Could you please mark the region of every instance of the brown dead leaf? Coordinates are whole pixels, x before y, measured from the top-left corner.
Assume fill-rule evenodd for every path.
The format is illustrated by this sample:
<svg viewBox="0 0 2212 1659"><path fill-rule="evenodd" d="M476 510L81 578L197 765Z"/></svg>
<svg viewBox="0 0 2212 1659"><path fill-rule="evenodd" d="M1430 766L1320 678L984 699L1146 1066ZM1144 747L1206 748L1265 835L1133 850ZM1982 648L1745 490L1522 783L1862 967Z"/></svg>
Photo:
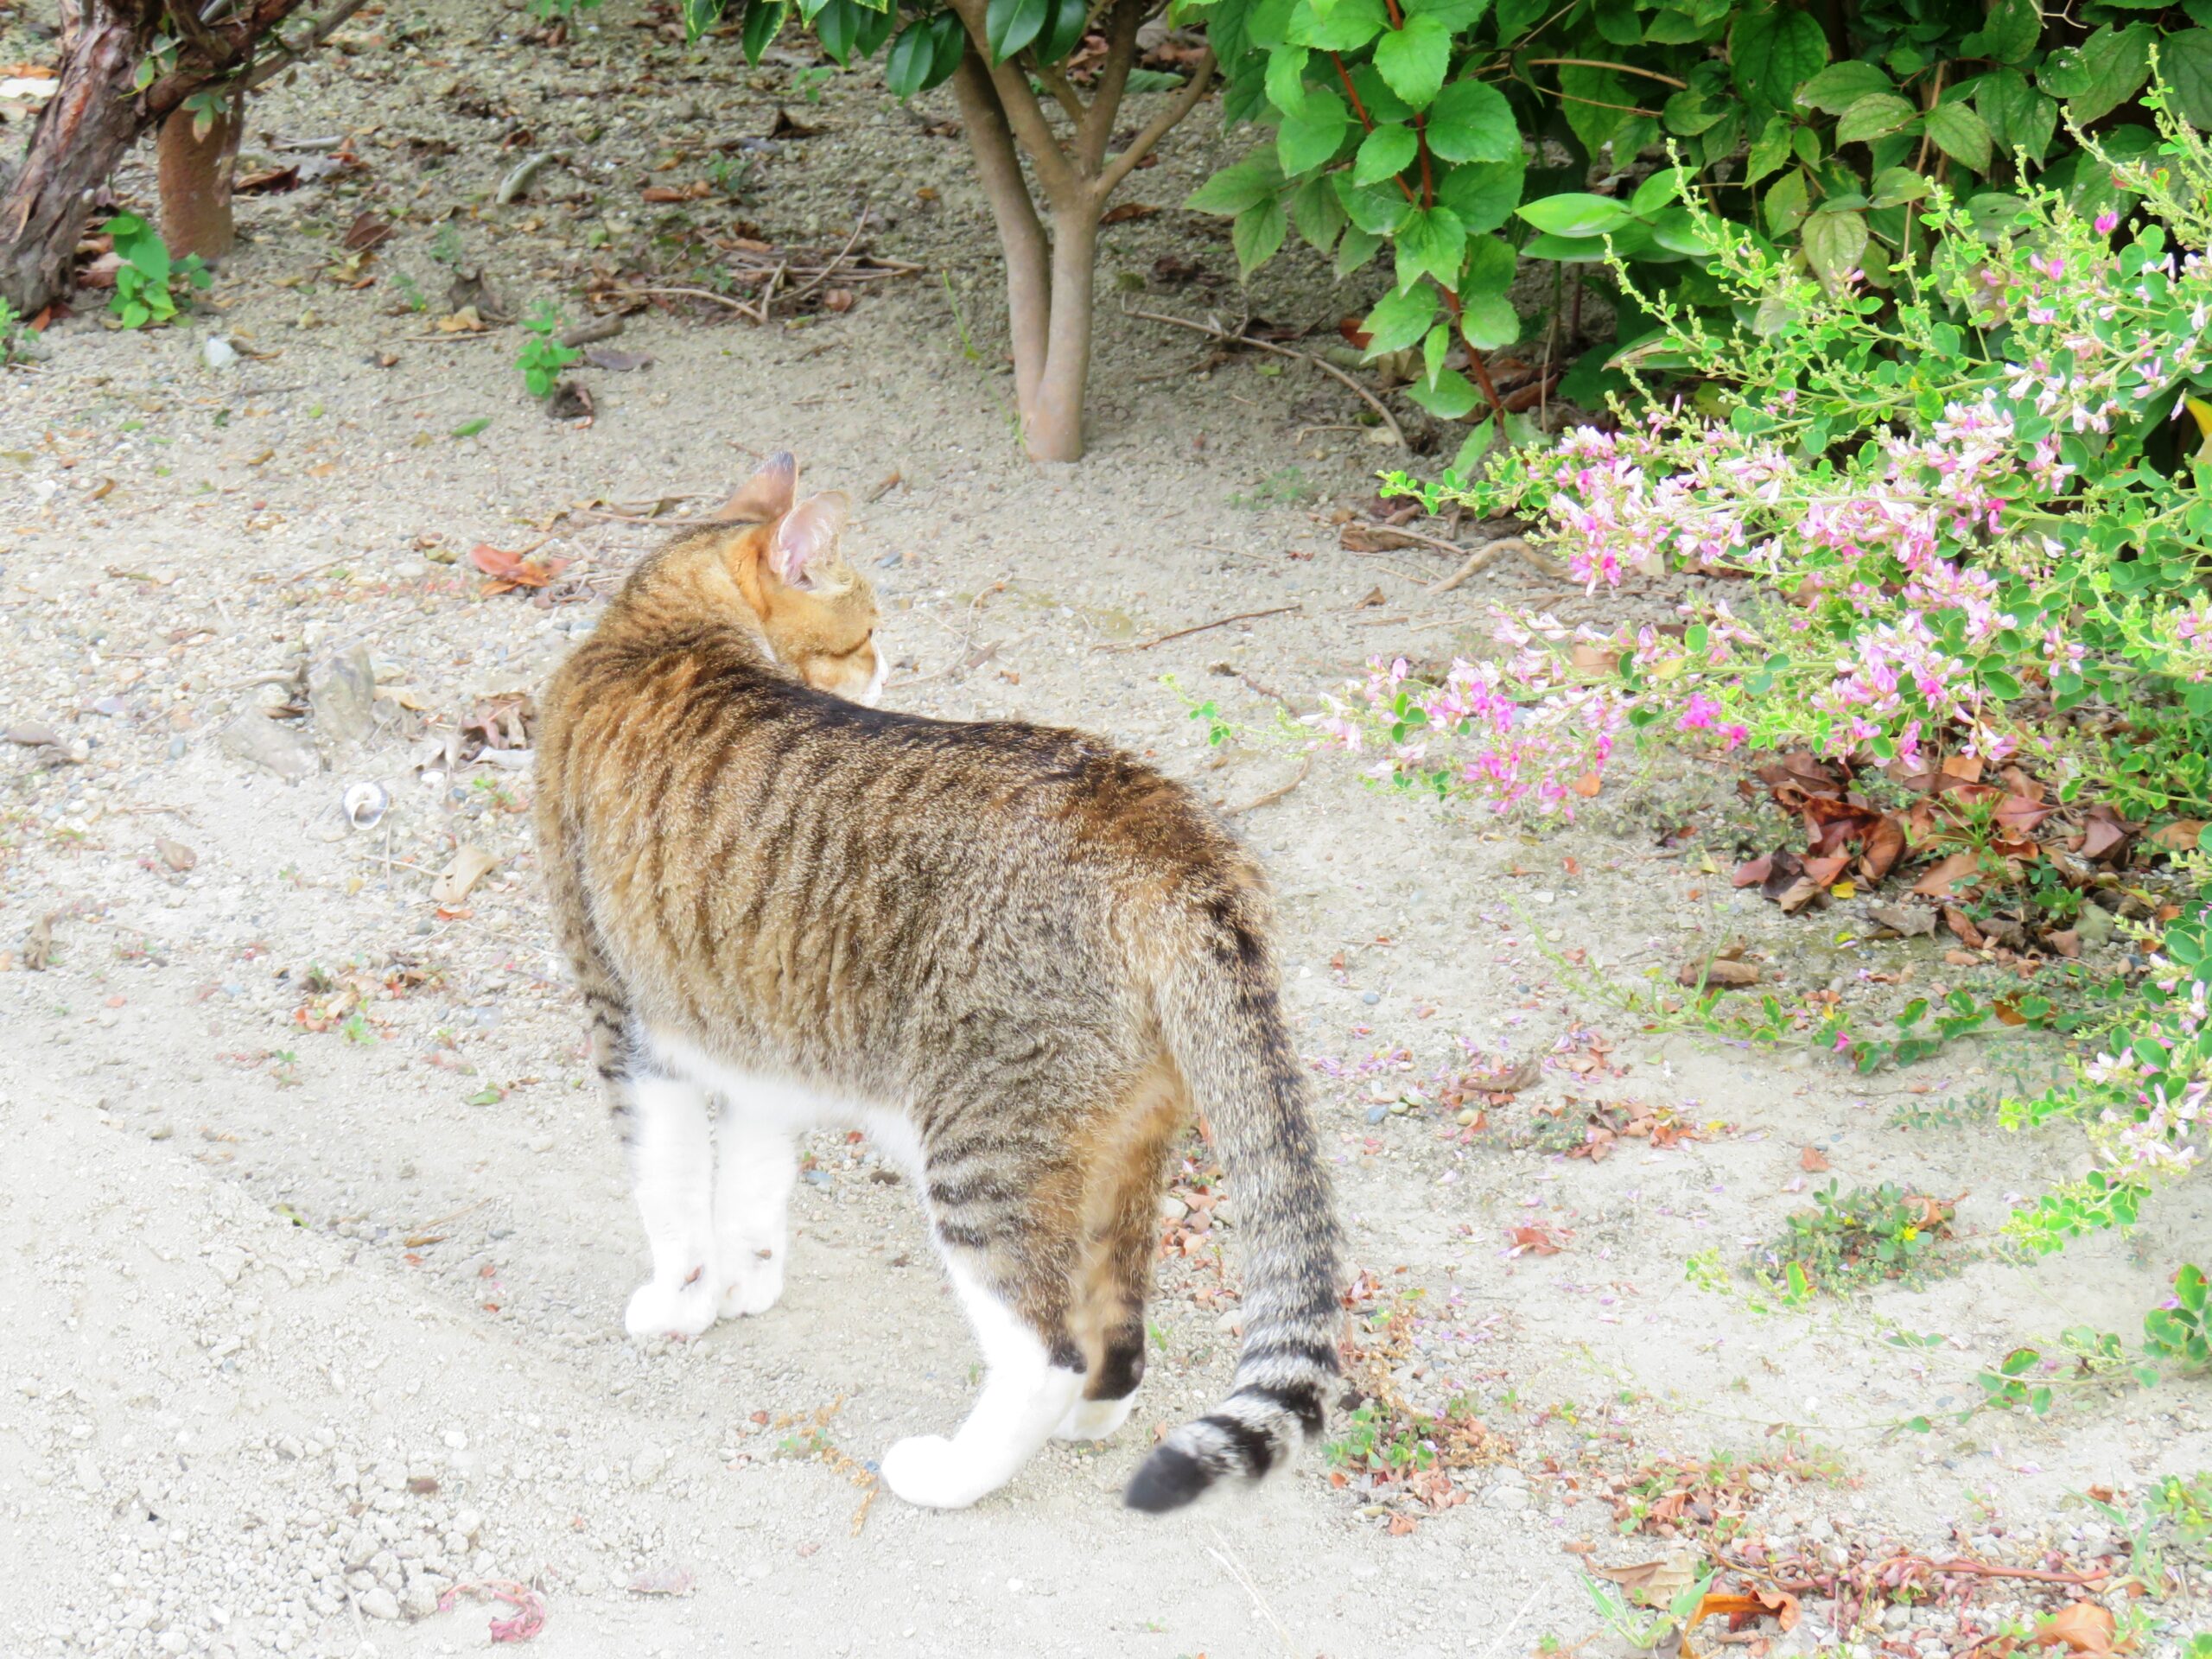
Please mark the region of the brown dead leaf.
<svg viewBox="0 0 2212 1659"><path fill-rule="evenodd" d="M33 925L25 937L22 957L23 966L30 971L42 971L52 960L54 942L53 927L61 912L55 911L47 913Z"/></svg>
<svg viewBox="0 0 2212 1659"><path fill-rule="evenodd" d="M364 210L356 216L341 241L341 245L346 251L358 252L377 246L391 234L393 227L391 221L370 211Z"/></svg>
<svg viewBox="0 0 2212 1659"><path fill-rule="evenodd" d="M1807 1145L1801 1150L1800 1160L1801 1167L1808 1173L1821 1173L1828 1170L1830 1166L1828 1160L1816 1147Z"/></svg>
<svg viewBox="0 0 2212 1659"><path fill-rule="evenodd" d="M1684 987L1694 988L1701 982L1708 986L1738 988L1759 983L1762 976L1761 969L1755 964L1724 958L1716 958L1707 963L1694 959L1684 963L1678 971L1677 982Z"/></svg>
<svg viewBox="0 0 2212 1659"><path fill-rule="evenodd" d="M1772 855L1765 855L1746 861L1737 868L1732 876L1732 885L1737 888L1761 885L1766 880L1771 868Z"/></svg>
<svg viewBox="0 0 2212 1659"><path fill-rule="evenodd" d="M536 548L517 551L503 550L484 542L471 549L469 558L478 569L492 578L483 591L489 595L519 588L542 588L572 561L558 557L542 562L528 556Z"/></svg>
<svg viewBox="0 0 2212 1659"><path fill-rule="evenodd" d="M469 843L463 843L444 870L435 879L431 890L432 899L442 908L460 905L475 883L498 863L499 858Z"/></svg>
<svg viewBox="0 0 2212 1659"><path fill-rule="evenodd" d="M162 862L171 870L181 873L191 870L197 863L196 855L191 848L171 839L156 837L156 849Z"/></svg>
<svg viewBox="0 0 2212 1659"><path fill-rule="evenodd" d="M1942 912L1944 925L1970 950L1981 949L1986 942L1984 936L1965 912L1954 906L1946 906Z"/></svg>
<svg viewBox="0 0 2212 1659"><path fill-rule="evenodd" d="M1972 850L1962 850L1950 854L1925 873L1911 891L1917 895L1939 899L1951 897L1956 885L1979 874L1980 865L1980 854Z"/></svg>
<svg viewBox="0 0 2212 1659"><path fill-rule="evenodd" d="M1159 207L1132 201L1120 204L1109 209L1100 218L1099 224L1103 227L1145 219L1156 215L1160 210Z"/></svg>
<svg viewBox="0 0 2212 1659"><path fill-rule="evenodd" d="M1860 864L1862 873L1869 881L1878 881L1887 875L1906 849L1907 842L1903 827L1894 817L1884 816L1866 832Z"/></svg>
<svg viewBox="0 0 2212 1659"><path fill-rule="evenodd" d="M1880 905L1870 906L1867 912L1868 919L1904 937L1931 937L1936 929L1936 916L1933 911L1922 908L1900 906Z"/></svg>
<svg viewBox="0 0 2212 1659"><path fill-rule="evenodd" d="M286 192L297 188L300 182L298 167L295 164L265 168L243 175L232 185L232 194L274 194Z"/></svg>
<svg viewBox="0 0 2212 1659"><path fill-rule="evenodd" d="M1563 1230L1555 1230L1543 1223L1518 1224L1506 1229L1510 1255L1516 1257L1525 1254L1546 1256L1560 1254L1572 1234Z"/></svg>
<svg viewBox="0 0 2212 1659"><path fill-rule="evenodd" d="M2196 849L2205 827L2205 821L2194 819L2178 819L2163 825L2150 833L2146 838L2152 844L2169 852L2185 852Z"/></svg>
<svg viewBox="0 0 2212 1659"><path fill-rule="evenodd" d="M2053 1646L2063 1643L2070 1652L2098 1655L2112 1653L2116 1625L2113 1615L2102 1605L2084 1599L2071 1603L2042 1624L2031 1639L2037 1645Z"/></svg>

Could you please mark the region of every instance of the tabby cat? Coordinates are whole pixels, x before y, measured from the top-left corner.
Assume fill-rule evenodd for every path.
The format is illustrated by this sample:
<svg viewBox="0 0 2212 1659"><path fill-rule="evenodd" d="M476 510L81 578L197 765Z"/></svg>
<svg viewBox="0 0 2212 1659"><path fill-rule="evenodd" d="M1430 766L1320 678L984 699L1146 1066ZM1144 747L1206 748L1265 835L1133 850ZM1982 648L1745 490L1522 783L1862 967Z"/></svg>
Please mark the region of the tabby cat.
<svg viewBox="0 0 2212 1659"><path fill-rule="evenodd" d="M1087 735L1008 721L951 722L873 709L885 677L873 591L837 549L848 504L828 493L794 503L795 463L779 454L716 516L645 560L549 687L538 752L537 830L557 924L590 1015L596 1065L629 1151L652 1266L625 1317L632 1335L696 1337L719 1317L765 1313L783 1290L797 1135L817 1125L859 1126L910 1173L988 1365L979 1399L955 1436L902 1439L881 1459L885 1482L914 1504L965 1507L1006 1483L1048 1438L1104 1439L1127 1421L1142 1370L1159 1203L1171 1140L1195 1106L1212 1123L1234 1185L1245 1271L1243 1344L1229 1399L1166 1437L1134 1476L1127 1502L1148 1511L1184 1504L1223 1476L1258 1477L1322 1425L1324 1393L1337 1369L1338 1235L1279 998L1262 872L1185 788Z"/></svg>

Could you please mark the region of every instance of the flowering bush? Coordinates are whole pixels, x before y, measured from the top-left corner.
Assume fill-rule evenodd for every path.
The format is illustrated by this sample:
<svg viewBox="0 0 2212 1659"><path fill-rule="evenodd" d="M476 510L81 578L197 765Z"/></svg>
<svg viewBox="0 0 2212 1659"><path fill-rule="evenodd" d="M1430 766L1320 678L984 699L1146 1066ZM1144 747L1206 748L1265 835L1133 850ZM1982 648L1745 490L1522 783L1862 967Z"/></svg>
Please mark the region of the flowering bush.
<svg viewBox="0 0 2212 1659"><path fill-rule="evenodd" d="M2034 192L1999 225L1936 194L1920 219L1924 260L1887 296L1810 278L1755 238L1702 218L1738 326L1717 334L1695 313L1653 300L1667 334L1643 361L1682 372L1695 394L1497 456L1479 478L1392 483L1427 505L1522 514L1592 595L1618 594L1611 626L1569 626L1550 615L1497 615L1496 656L1421 672L1381 662L1316 720L1325 741L1363 755L1377 778L1503 810L1572 813L1631 743L1797 753L1802 773L1883 774L1926 791L1897 847L1859 849L1866 874L1937 848L2063 911L2102 857L2152 820L2197 899L2168 918L2144 979L2113 982L2067 1021L2102 1041L2070 1084L2005 1108L2015 1127L2068 1116L2085 1125L2099 1154L2094 1173L2018 1211L2012 1230L2031 1249L2052 1249L2086 1229L2132 1224L2154 1181L2189 1172L2212 1134L2212 936L2206 921L2212 835L2212 147L2171 121L2156 151L2134 160L2091 150L2145 211L2130 223ZM1908 1058L1905 1044L1859 1042L1837 1017L1836 1049Z"/></svg>

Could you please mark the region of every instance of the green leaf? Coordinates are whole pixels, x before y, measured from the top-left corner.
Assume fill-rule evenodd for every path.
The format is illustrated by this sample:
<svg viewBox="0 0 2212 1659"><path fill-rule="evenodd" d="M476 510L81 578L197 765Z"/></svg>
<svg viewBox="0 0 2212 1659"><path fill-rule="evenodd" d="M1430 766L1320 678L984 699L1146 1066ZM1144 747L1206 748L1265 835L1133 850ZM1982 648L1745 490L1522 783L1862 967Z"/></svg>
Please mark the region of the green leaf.
<svg viewBox="0 0 2212 1659"><path fill-rule="evenodd" d="M1654 241L1663 250L1693 257L1703 257L1714 252L1714 245L1705 229L1687 207L1677 205L1664 209L1649 222Z"/></svg>
<svg viewBox="0 0 2212 1659"><path fill-rule="evenodd" d="M1472 28L1490 9L1490 0L1408 0L1403 10L1413 15L1433 17L1453 33L1462 33Z"/></svg>
<svg viewBox="0 0 2212 1659"><path fill-rule="evenodd" d="M886 61L885 79L887 89L903 103L923 91L935 66L937 47L927 21L916 21L903 29L893 41Z"/></svg>
<svg viewBox="0 0 2212 1659"><path fill-rule="evenodd" d="M1418 151L1418 140L1412 128L1395 123L1379 125L1368 134L1357 150L1352 178L1357 185L1370 185L1395 177L1414 161Z"/></svg>
<svg viewBox="0 0 2212 1659"><path fill-rule="evenodd" d="M1570 238L1594 237L1617 230L1630 222L1632 215L1617 200L1586 193L1571 192L1548 196L1520 206L1517 215L1540 231Z"/></svg>
<svg viewBox="0 0 2212 1659"><path fill-rule="evenodd" d="M1457 451L1449 470L1464 477L1469 477L1489 449L1495 432L1495 416L1490 416L1476 425Z"/></svg>
<svg viewBox="0 0 2212 1659"><path fill-rule="evenodd" d="M1466 231L1455 212L1440 206L1409 213L1398 230L1395 239L1397 283L1402 289L1411 286L1426 272L1446 288L1457 291L1466 243Z"/></svg>
<svg viewBox="0 0 2212 1659"><path fill-rule="evenodd" d="M464 439L474 436L486 429L491 423L489 417L476 417L464 422L451 431L451 436L455 439Z"/></svg>
<svg viewBox="0 0 2212 1659"><path fill-rule="evenodd" d="M1383 237L1355 226L1346 229L1338 245L1334 273L1340 278L1349 276L1366 265L1382 244Z"/></svg>
<svg viewBox="0 0 2212 1659"><path fill-rule="evenodd" d="M2023 693L2019 681L2010 673L2001 669L1985 667L1980 677L1981 685L1991 695L2002 701L2009 701L2019 697Z"/></svg>
<svg viewBox="0 0 2212 1659"><path fill-rule="evenodd" d="M1525 175L1525 159L1518 154L1509 162L1493 163L1469 162L1450 168L1438 181L1437 200L1458 213L1470 235L1486 233L1508 223L1521 199Z"/></svg>
<svg viewBox="0 0 2212 1659"><path fill-rule="evenodd" d="M2171 92L2173 111L2198 129L2212 129L2212 29L2196 28L2167 35L2159 47L2159 67L2165 82Z"/></svg>
<svg viewBox="0 0 2212 1659"><path fill-rule="evenodd" d="M1924 130L1943 153L1979 174L1988 171L1993 149L1990 130L1979 116L1963 102L1940 104L1928 112L1924 119Z"/></svg>
<svg viewBox="0 0 2212 1659"><path fill-rule="evenodd" d="M1077 48L1086 30L1089 11L1088 0L1052 0L1051 16L1033 47L1033 55L1040 65L1058 64Z"/></svg>
<svg viewBox="0 0 2212 1659"><path fill-rule="evenodd" d="M1242 275L1246 276L1277 252L1287 234L1287 217L1280 197L1271 193L1267 198L1245 210L1232 221L1231 238Z"/></svg>
<svg viewBox="0 0 2212 1659"><path fill-rule="evenodd" d="M1580 143L1593 156L1618 134L1630 118L1628 107L1641 103L1619 75L1611 69L1570 64L1559 68L1560 84L1564 98L1560 112Z"/></svg>
<svg viewBox="0 0 2212 1659"><path fill-rule="evenodd" d="M2041 165L2056 132L2057 102L2031 86L2019 70L2005 68L1982 76L1974 87L1975 105L1999 152L2008 157L2018 152L2024 152L2031 164ZM2212 44L2212 35L2207 35L2208 44Z"/></svg>
<svg viewBox="0 0 2212 1659"><path fill-rule="evenodd" d="M1383 0L1337 0L1325 10L1311 3L1302 3L1294 10L1285 35L1288 44L1332 52L1351 52L1365 47L1389 25Z"/></svg>
<svg viewBox="0 0 2212 1659"><path fill-rule="evenodd" d="M1333 247L1349 220L1342 204L1327 178L1317 175L1300 183L1291 195L1290 212L1293 223L1308 244L1325 253Z"/></svg>
<svg viewBox="0 0 2212 1659"><path fill-rule="evenodd" d="M1338 171L1328 175L1352 224L1364 232L1381 236L1393 235L1413 209L1398 190L1373 187L1354 187L1348 172Z"/></svg>
<svg viewBox="0 0 2212 1659"><path fill-rule="evenodd" d="M1303 110L1308 94L1304 75L1311 55L1304 47L1289 47L1270 53L1265 73L1265 84L1268 102L1286 116L1293 116Z"/></svg>
<svg viewBox="0 0 2212 1659"><path fill-rule="evenodd" d="M2037 46L2043 32L2044 16L2037 0L1993 0L1982 29L1964 35L1958 48L1962 55L1989 59L2005 64L2017 64L2025 60Z"/></svg>
<svg viewBox="0 0 2212 1659"><path fill-rule="evenodd" d="M1825 208L1805 218L1799 234L1808 264L1828 287L1834 288L1847 272L1859 266L1868 241L1869 233L1863 216L1856 211Z"/></svg>
<svg viewBox="0 0 2212 1659"><path fill-rule="evenodd" d="M1503 292L1471 293L1462 301L1461 334L1471 348L1481 351L1497 350L1517 342L1522 327L1518 313Z"/></svg>
<svg viewBox="0 0 2212 1659"><path fill-rule="evenodd" d="M745 17L741 34L741 48L748 64L757 67L768 47L780 32L788 16L788 6L780 0L752 0Z"/></svg>
<svg viewBox="0 0 2212 1659"><path fill-rule="evenodd" d="M1836 143L1867 143L1904 130L1918 118L1919 110L1909 100L1893 92L1875 92L1856 99L1838 120L1834 135Z"/></svg>
<svg viewBox="0 0 2212 1659"><path fill-rule="evenodd" d="M1871 188L1870 207L1877 209L1900 206L1923 199L1929 194L1933 185L1927 177L1907 167L1899 166L1886 168L1876 175Z"/></svg>
<svg viewBox="0 0 2212 1659"><path fill-rule="evenodd" d="M1184 205L1191 210L1225 216L1240 214L1261 200L1272 197L1283 177L1274 154L1263 150L1216 173L1188 197Z"/></svg>
<svg viewBox="0 0 2212 1659"><path fill-rule="evenodd" d="M1433 156L1449 162L1498 162L1519 157L1522 153L1522 137L1508 101L1495 87L1479 79L1464 79L1441 88L1428 110L1424 130Z"/></svg>
<svg viewBox="0 0 2212 1659"><path fill-rule="evenodd" d="M2115 33L2108 25L2098 29L2077 48L2063 48L2052 52L2037 77L2045 89L2067 99L2069 117L2079 125L2094 122L2134 96L2147 79L2153 29L2139 21Z"/></svg>
<svg viewBox="0 0 2212 1659"><path fill-rule="evenodd" d="M1797 88L1827 64L1827 41L1818 22L1808 12L1772 8L1740 16L1729 32L1728 57L1736 86L1745 96L1777 108L1786 107Z"/></svg>
<svg viewBox="0 0 2212 1659"><path fill-rule="evenodd" d="M1375 44L1374 66L1389 88L1415 111L1426 110L1444 84L1452 41L1451 29L1434 15L1409 16L1402 28L1382 34Z"/></svg>
<svg viewBox="0 0 2212 1659"><path fill-rule="evenodd" d="M1001 62L1030 45L1042 31L1049 17L1048 0L989 0L986 13L985 38L994 62Z"/></svg>
<svg viewBox="0 0 2212 1659"><path fill-rule="evenodd" d="M1895 85L1889 74L1873 63L1854 59L1832 64L1798 86L1794 99L1799 105L1840 116L1859 99L1873 94L1895 92Z"/></svg>
<svg viewBox="0 0 2212 1659"><path fill-rule="evenodd" d="M1792 125L1788 117L1778 113L1770 116L1750 147L1743 183L1751 186L1788 163L1791 154Z"/></svg>
<svg viewBox="0 0 2212 1659"><path fill-rule="evenodd" d="M1662 117L1668 131L1678 137L1696 137L1716 126L1732 111L1733 100L1713 100L1697 90L1675 92L1662 105Z"/></svg>
<svg viewBox="0 0 2212 1659"><path fill-rule="evenodd" d="M1284 176L1297 176L1334 159L1351 121L1342 98L1331 88L1309 87L1304 105L1297 113L1285 116L1277 132L1277 154Z"/></svg>
<svg viewBox="0 0 2212 1659"><path fill-rule="evenodd" d="M1608 257L1608 245L1604 237L1573 238L1546 233L1532 238L1522 249L1527 258L1561 263L1601 263Z"/></svg>
<svg viewBox="0 0 2212 1659"><path fill-rule="evenodd" d="M812 21L815 33L825 53L842 67L848 65L854 54L864 20L871 15L855 0L827 0ZM1045 0L1037 0L1040 7Z"/></svg>
<svg viewBox="0 0 2212 1659"><path fill-rule="evenodd" d="M1789 235L1804 218L1808 209L1808 186L1803 169L1793 168L1769 188L1762 206L1769 233L1777 238Z"/></svg>
<svg viewBox="0 0 2212 1659"><path fill-rule="evenodd" d="M1505 294L1510 290L1518 268L1518 257L1513 247L1497 237L1470 233L1460 290L1462 297L1485 293Z"/></svg>
<svg viewBox="0 0 2212 1659"><path fill-rule="evenodd" d="M1386 294L1365 318L1362 328L1370 338L1363 353L1367 361L1410 346L1425 336L1433 321L1438 307L1437 290L1426 284L1418 284L1409 289Z"/></svg>
<svg viewBox="0 0 2212 1659"><path fill-rule="evenodd" d="M1598 33L1609 44L1624 47L1640 45L1643 40L1643 29L1635 0L1596 0L1591 15Z"/></svg>
<svg viewBox="0 0 2212 1659"><path fill-rule="evenodd" d="M1648 219L1678 199L1692 176L1690 169L1680 166L1658 169L1639 184L1627 206L1630 213L1639 219Z"/></svg>
<svg viewBox="0 0 2212 1659"><path fill-rule="evenodd" d="M1471 411L1478 401L1478 395L1466 376L1456 370L1446 369L1432 382L1417 379L1405 387L1405 394L1418 405L1441 420L1458 420Z"/></svg>

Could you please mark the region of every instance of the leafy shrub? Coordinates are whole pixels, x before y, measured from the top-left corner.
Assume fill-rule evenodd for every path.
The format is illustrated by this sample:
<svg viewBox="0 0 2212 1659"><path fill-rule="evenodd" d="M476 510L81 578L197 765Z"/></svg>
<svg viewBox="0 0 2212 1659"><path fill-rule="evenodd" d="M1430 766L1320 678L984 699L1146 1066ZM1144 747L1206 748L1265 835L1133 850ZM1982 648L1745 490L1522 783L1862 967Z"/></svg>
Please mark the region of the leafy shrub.
<svg viewBox="0 0 2212 1659"><path fill-rule="evenodd" d="M562 317L549 303L521 320L526 335L516 362L531 397L542 399L550 396L558 385L563 371L583 357L582 350L566 346L561 340Z"/></svg>
<svg viewBox="0 0 2212 1659"><path fill-rule="evenodd" d="M1275 253L1292 226L1349 273L1391 246L1395 281L1365 322L1371 355L1423 346L1426 372L1411 394L1436 415L1453 419L1478 407L1478 389L1446 357L1460 342L1478 379L1482 352L1512 343L1522 325L1507 296L1519 256L1584 267L1617 257L1633 271L1637 292L1695 308L1725 305L1731 283L1711 258L1716 234L1694 207L1729 221L1725 236L1764 232L1825 282L1888 286L1918 262L1914 206L1945 181L1977 226L2008 224L2030 175L2088 214L2122 207L2126 194L2100 162L2060 148L2060 123L2101 123L2104 156L2140 162L2155 149L2155 134L2128 115L2158 48L2183 116L2212 125L2212 33L2126 0L2047 20L2035 0L1847 0L1822 12L1719 0L1183 0L1182 14L1204 19L1222 66L1226 120L1273 125L1273 140L1209 182L1189 205L1233 217L1236 253L1248 271ZM1627 188L1638 154L1663 141L1680 163ZM1659 322L1633 299L1621 309L1619 346L1632 345ZM1605 347L1569 379L1568 395L1595 401ZM1621 183L1618 196L1588 190L1595 168Z"/></svg>
<svg viewBox="0 0 2212 1659"><path fill-rule="evenodd" d="M127 330L168 324L188 302L193 290L209 288L213 277L195 254L175 262L158 232L134 214L120 213L109 219L102 228L111 238L119 262L109 308Z"/></svg>

